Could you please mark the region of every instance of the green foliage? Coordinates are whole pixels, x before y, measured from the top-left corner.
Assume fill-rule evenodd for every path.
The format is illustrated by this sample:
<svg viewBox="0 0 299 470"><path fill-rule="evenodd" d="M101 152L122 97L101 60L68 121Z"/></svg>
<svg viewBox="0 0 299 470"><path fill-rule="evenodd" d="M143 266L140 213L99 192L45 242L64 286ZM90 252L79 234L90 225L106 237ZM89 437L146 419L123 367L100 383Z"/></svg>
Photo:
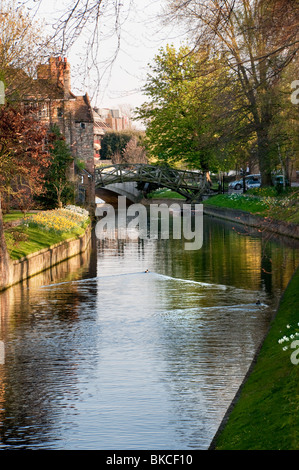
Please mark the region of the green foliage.
<svg viewBox="0 0 299 470"><path fill-rule="evenodd" d="M5 239L6 247L9 253L10 252L13 250L15 243L15 241L12 233L8 232L5 232L4 235Z"/></svg>
<svg viewBox="0 0 299 470"><path fill-rule="evenodd" d="M150 67L151 72L148 76L144 91L149 100L137 110L138 117L146 123L146 138L147 146L152 156L160 163L166 163L171 165L179 163L191 168L209 171L226 170L233 166L238 155L245 153L239 138L238 143L230 138L230 133L242 124L242 112L238 117L238 121L227 125L228 119L233 108L236 104L236 100L231 100L234 93L228 72L220 60L211 59L206 52L199 53L195 55L186 47L181 47L178 51L172 46L167 45L165 49L161 49ZM222 110L225 102L225 114Z"/></svg>
<svg viewBox="0 0 299 470"><path fill-rule="evenodd" d="M22 243L27 242L29 238L27 234L20 230L21 229L15 228L17 229L12 229L6 232L5 233L5 239L8 252L12 252L14 249L19 247L20 243Z"/></svg>
<svg viewBox="0 0 299 470"><path fill-rule="evenodd" d="M11 211L10 213L3 215L3 221L4 223L8 223L16 221L21 219L24 218L24 213L23 213L19 211ZM34 213L27 213L27 216L29 216Z"/></svg>
<svg viewBox="0 0 299 470"><path fill-rule="evenodd" d="M178 193L169 189L163 188L162 188L149 193L147 196L148 199L184 199L185 201L185 197Z"/></svg>
<svg viewBox="0 0 299 470"><path fill-rule="evenodd" d="M100 159L105 160L113 159L114 156L121 156L123 153L127 145L133 137L137 138L139 143L142 144L143 137L143 133L141 132L129 130L123 131L111 131L106 133L103 137L101 142Z"/></svg>
<svg viewBox="0 0 299 470"><path fill-rule="evenodd" d="M71 232L68 231L63 233L56 233L52 231L46 231L41 229L37 227L24 227L18 227L18 231L22 231L22 232L27 238L27 240L21 242L16 246L13 242L8 249L9 255L12 260L16 260L35 252L39 251L43 249L47 249L56 244L61 242L72 238L76 238L84 234L85 229L82 227L75 230ZM5 233L5 237L7 237L7 233Z"/></svg>
<svg viewBox="0 0 299 470"><path fill-rule="evenodd" d="M84 170L86 167L86 163L83 161L78 161L77 160L76 165L79 170Z"/></svg>
<svg viewBox="0 0 299 470"><path fill-rule="evenodd" d="M49 149L52 160L48 170L45 185L45 190L38 200L45 208L54 208L62 204L65 204L73 202L74 194L74 188L73 184L70 180L69 170L73 162L74 161L69 148L57 125L53 125L48 136L49 145Z"/></svg>

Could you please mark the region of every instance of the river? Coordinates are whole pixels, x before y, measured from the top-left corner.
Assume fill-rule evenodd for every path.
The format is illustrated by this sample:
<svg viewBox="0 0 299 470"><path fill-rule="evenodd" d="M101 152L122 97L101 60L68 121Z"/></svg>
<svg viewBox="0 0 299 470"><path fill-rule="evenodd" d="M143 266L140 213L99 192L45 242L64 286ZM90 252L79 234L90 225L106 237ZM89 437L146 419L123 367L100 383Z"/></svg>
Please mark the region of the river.
<svg viewBox="0 0 299 470"><path fill-rule="evenodd" d="M0 449L110 450L207 449L224 415L243 379L257 349L264 337L277 307L281 295L299 262L298 246L291 240L266 237L247 228L205 216L203 247L196 251L186 251L181 240L94 240L88 251L0 294L1 320L0 338L5 348L5 357L0 366ZM262 305L255 305L258 298Z"/></svg>

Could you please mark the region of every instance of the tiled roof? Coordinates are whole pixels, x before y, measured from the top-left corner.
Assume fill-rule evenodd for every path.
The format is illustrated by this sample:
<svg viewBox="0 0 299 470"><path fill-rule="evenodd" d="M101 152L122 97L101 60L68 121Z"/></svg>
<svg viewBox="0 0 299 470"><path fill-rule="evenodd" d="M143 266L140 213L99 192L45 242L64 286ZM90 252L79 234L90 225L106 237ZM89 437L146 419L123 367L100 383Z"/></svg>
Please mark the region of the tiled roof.
<svg viewBox="0 0 299 470"><path fill-rule="evenodd" d="M25 95L25 99L47 99L58 100L66 98L75 99L76 97L70 90L65 97L65 92L62 86L48 79L37 79L32 81L32 85L29 90Z"/></svg>
<svg viewBox="0 0 299 470"><path fill-rule="evenodd" d="M92 110L89 99L88 95L87 94L83 96L77 96L75 100L70 105L73 112L75 122L85 122L92 123L94 122Z"/></svg>
<svg viewBox="0 0 299 470"><path fill-rule="evenodd" d="M95 120L94 123L95 127L98 128L110 129L108 125L103 121L99 121Z"/></svg>

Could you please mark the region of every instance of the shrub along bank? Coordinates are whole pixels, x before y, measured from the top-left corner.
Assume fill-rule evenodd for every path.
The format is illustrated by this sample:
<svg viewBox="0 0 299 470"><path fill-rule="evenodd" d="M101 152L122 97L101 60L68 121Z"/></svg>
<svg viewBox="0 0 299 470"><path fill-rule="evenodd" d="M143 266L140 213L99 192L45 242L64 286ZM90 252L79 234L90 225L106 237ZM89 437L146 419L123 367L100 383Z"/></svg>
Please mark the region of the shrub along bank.
<svg viewBox="0 0 299 470"><path fill-rule="evenodd" d="M298 298L299 286L299 269L297 269L282 298L276 316L270 325L270 329L258 356L234 406L226 424L215 437L212 448L218 450L299 450L299 415L298 411L299 395L298 385L299 381L299 302Z"/></svg>

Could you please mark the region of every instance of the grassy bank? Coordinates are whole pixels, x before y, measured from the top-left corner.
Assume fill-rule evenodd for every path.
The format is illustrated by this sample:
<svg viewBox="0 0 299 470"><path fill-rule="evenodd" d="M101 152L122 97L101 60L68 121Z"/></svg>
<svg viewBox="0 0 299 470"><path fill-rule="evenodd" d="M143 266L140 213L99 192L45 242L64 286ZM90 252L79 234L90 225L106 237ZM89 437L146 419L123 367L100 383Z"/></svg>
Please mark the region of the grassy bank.
<svg viewBox="0 0 299 470"><path fill-rule="evenodd" d="M297 188L286 193L277 194L273 188L268 188L265 190L252 190L245 194L239 194L235 193L231 194L221 194L213 196L205 201L204 200L204 205L208 205L226 208L237 209L249 212L253 214L271 218L277 220L299 224L299 191Z"/></svg>
<svg viewBox="0 0 299 470"><path fill-rule="evenodd" d="M299 395L298 385L299 381L299 301L298 297L299 287L299 268L289 284L282 298L276 317L272 322L270 330L264 342L257 360L242 390L239 398L233 410L225 427L216 440L215 450L299 450L299 415L298 411Z"/></svg>
<svg viewBox="0 0 299 470"><path fill-rule="evenodd" d="M28 214L25 218L19 213L14 213L5 215L4 222L20 221L20 225L5 230L5 237L8 251L11 259L16 260L35 252L48 248L63 241L83 235L89 223L88 214L76 212L75 207L74 210L67 210L45 211L34 214Z"/></svg>
<svg viewBox="0 0 299 470"><path fill-rule="evenodd" d="M152 192L147 195L147 199L186 199L182 195L178 193L166 188L161 188L163 189L159 189Z"/></svg>
<svg viewBox="0 0 299 470"><path fill-rule="evenodd" d="M4 223L8 223L20 220L20 221L25 217L23 213L19 211L11 211L13 212L3 215L3 219ZM25 216L30 216L35 214L30 212Z"/></svg>

